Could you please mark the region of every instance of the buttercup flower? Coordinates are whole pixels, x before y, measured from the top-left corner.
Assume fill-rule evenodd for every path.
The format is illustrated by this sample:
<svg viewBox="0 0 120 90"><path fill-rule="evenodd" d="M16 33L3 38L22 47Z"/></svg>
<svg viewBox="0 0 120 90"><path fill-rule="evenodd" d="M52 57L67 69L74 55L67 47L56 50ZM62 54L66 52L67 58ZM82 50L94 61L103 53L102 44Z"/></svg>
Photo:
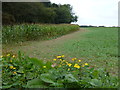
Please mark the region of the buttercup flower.
<svg viewBox="0 0 120 90"><path fill-rule="evenodd" d="M2 58L4 56L0 56Z"/></svg>
<svg viewBox="0 0 120 90"><path fill-rule="evenodd" d="M72 58L72 61L76 60L78 58Z"/></svg>
<svg viewBox="0 0 120 90"><path fill-rule="evenodd" d="M61 57L65 57L63 54Z"/></svg>
<svg viewBox="0 0 120 90"><path fill-rule="evenodd" d="M17 72L13 72L13 74L17 74Z"/></svg>
<svg viewBox="0 0 120 90"><path fill-rule="evenodd" d="M59 60L62 61L62 59Z"/></svg>
<svg viewBox="0 0 120 90"><path fill-rule="evenodd" d="M65 60L62 61L65 62Z"/></svg>
<svg viewBox="0 0 120 90"><path fill-rule="evenodd" d="M11 56L14 58L15 56L16 55Z"/></svg>
<svg viewBox="0 0 120 90"><path fill-rule="evenodd" d="M57 56L58 59L62 58L60 57L62 56Z"/></svg>
<svg viewBox="0 0 120 90"><path fill-rule="evenodd" d="M12 69L17 69L15 67Z"/></svg>
<svg viewBox="0 0 120 90"><path fill-rule="evenodd" d="M46 68L46 66L43 66L43 68Z"/></svg>
<svg viewBox="0 0 120 90"><path fill-rule="evenodd" d="M10 69L13 69L13 66L10 66Z"/></svg>
<svg viewBox="0 0 120 90"><path fill-rule="evenodd" d="M68 68L68 72L70 69L71 68Z"/></svg>
<svg viewBox="0 0 120 90"><path fill-rule="evenodd" d="M66 64L70 67L72 64L70 63Z"/></svg>
<svg viewBox="0 0 120 90"><path fill-rule="evenodd" d="M88 65L88 63L85 63L85 65Z"/></svg>
<svg viewBox="0 0 120 90"><path fill-rule="evenodd" d="M74 67L79 69L81 67L77 64L75 64Z"/></svg>
<svg viewBox="0 0 120 90"><path fill-rule="evenodd" d="M7 54L7 56L10 56L10 54Z"/></svg>
<svg viewBox="0 0 120 90"><path fill-rule="evenodd" d="M58 59L53 59L55 61Z"/></svg>
<svg viewBox="0 0 120 90"><path fill-rule="evenodd" d="M81 60L78 60L78 62L81 62Z"/></svg>

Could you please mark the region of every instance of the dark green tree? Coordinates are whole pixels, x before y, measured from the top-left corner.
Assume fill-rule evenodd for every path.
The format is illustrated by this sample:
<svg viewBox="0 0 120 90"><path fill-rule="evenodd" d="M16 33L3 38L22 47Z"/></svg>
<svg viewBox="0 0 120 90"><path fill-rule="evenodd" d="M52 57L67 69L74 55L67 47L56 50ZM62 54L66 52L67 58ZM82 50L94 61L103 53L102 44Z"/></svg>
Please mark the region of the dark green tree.
<svg viewBox="0 0 120 90"><path fill-rule="evenodd" d="M59 5L56 9L55 11L57 15L55 19L55 23L70 23L76 21L77 21L77 16L73 16L74 14L72 12L72 7L68 4L64 4L66 5Z"/></svg>
<svg viewBox="0 0 120 90"><path fill-rule="evenodd" d="M77 16L74 15L74 13L72 13L72 8L69 4L65 4L63 5L53 3L53 4L50 2L46 3L36 2L25 2L27 3L23 2L3 2L2 6L3 16L3 24L11 24L12 22L17 23L57 23L55 24L64 23L69 23L77 21Z"/></svg>

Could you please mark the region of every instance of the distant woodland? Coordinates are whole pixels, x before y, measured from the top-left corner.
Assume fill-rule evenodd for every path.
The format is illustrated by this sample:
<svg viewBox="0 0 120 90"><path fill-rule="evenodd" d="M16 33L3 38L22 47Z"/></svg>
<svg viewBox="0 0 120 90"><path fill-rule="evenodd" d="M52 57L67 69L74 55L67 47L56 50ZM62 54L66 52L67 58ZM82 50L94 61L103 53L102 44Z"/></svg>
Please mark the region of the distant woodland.
<svg viewBox="0 0 120 90"><path fill-rule="evenodd" d="M52 3L50 2L43 2L45 3L41 2L3 2L2 5L2 21L3 25L12 24L29 23L46 23L55 24L66 23L70 24L72 22L76 22L78 17L72 12L72 6L69 4L64 4L64 5Z"/></svg>

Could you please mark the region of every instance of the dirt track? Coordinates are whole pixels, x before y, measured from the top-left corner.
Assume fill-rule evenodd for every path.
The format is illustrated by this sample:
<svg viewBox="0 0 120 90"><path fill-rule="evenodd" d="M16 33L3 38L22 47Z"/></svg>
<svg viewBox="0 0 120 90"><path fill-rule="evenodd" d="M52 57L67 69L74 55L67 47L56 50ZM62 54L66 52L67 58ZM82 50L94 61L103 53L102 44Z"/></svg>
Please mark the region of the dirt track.
<svg viewBox="0 0 120 90"><path fill-rule="evenodd" d="M30 56L34 57L41 58L42 55L45 59L46 54L47 55L58 53L54 50L57 48L58 48L58 46L64 47L64 43L67 41L72 40L76 40L81 37L79 36L83 34L82 33L86 32L88 30L83 29L79 29L81 30L65 35L55 39L43 41L28 41L23 43L19 45L17 45L9 46L9 45L4 47L3 52L5 51L6 53L6 51L9 52L13 52L17 53L19 50ZM58 50L59 51L62 53L62 51Z"/></svg>

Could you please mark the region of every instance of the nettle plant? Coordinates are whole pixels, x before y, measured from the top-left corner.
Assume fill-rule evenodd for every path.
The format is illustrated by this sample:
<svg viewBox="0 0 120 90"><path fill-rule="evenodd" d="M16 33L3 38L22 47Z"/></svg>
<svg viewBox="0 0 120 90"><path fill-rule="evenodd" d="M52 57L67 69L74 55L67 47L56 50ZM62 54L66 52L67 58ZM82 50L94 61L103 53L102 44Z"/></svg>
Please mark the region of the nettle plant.
<svg viewBox="0 0 120 90"><path fill-rule="evenodd" d="M66 60L64 55L59 55L54 58L53 61L47 61L39 60L35 58L31 58L22 54L19 51L18 55L9 54L2 56L1 56L3 64L2 71L2 75L3 81L2 86L3 84L3 88L51 88L55 87L68 88L116 88L118 85L118 81L117 77L114 77L109 74L105 69L99 68L101 69L96 69L93 67L92 67L87 63L82 63L82 60L80 60L76 58L71 58L73 59L68 61Z"/></svg>

